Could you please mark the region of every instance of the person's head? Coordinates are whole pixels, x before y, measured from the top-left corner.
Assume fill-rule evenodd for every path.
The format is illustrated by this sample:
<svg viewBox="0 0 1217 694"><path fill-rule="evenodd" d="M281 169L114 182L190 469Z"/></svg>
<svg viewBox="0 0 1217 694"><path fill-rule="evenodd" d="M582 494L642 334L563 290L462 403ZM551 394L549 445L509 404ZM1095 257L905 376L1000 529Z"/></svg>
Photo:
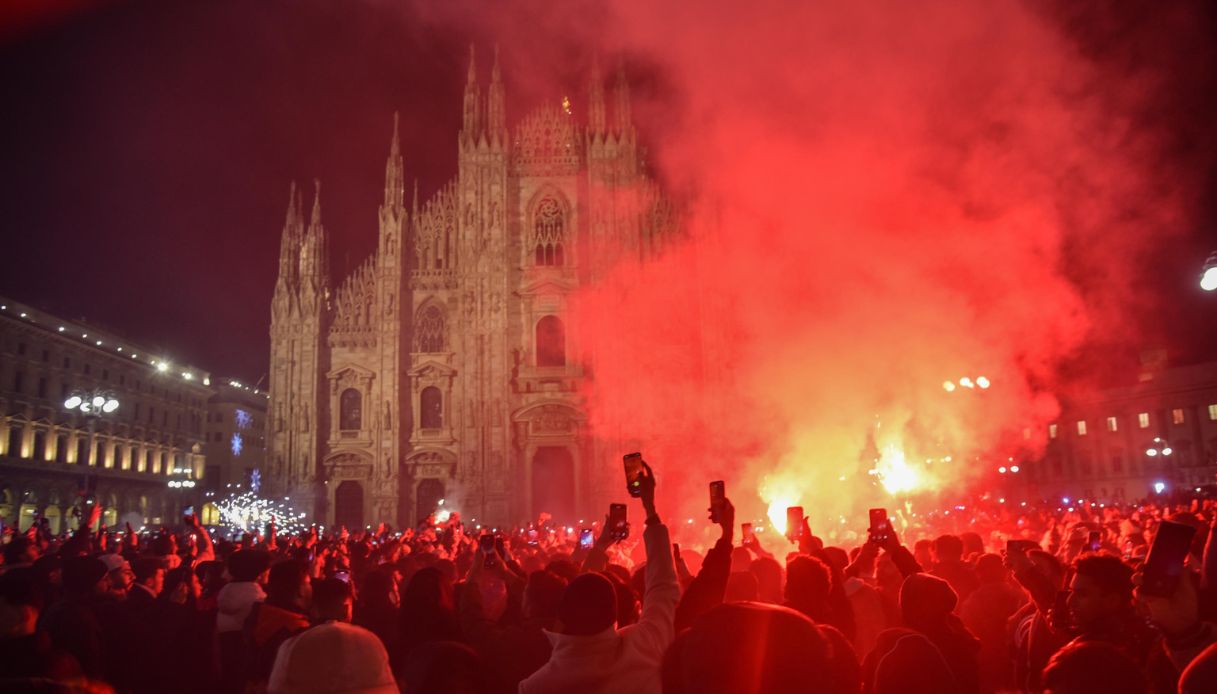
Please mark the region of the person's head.
<svg viewBox="0 0 1217 694"><path fill-rule="evenodd" d="M398 571L390 565L383 565L368 573L360 589L360 599L362 604L371 607L383 607L396 608L400 603L400 595L398 587Z"/></svg>
<svg viewBox="0 0 1217 694"><path fill-rule="evenodd" d="M411 576L401 597L401 607L404 613L429 612L438 610L449 611L454 610L453 588L452 583L437 567L429 566L417 571Z"/></svg>
<svg viewBox="0 0 1217 694"><path fill-rule="evenodd" d="M567 582L571 581L579 575L579 566L573 561L568 558L561 558L549 561L546 567L547 571L563 579Z"/></svg>
<svg viewBox="0 0 1217 694"><path fill-rule="evenodd" d="M77 556L65 560L62 572L64 589L67 594L80 597L103 593L106 589L104 582L107 576L108 570L105 564L95 557L91 556Z"/></svg>
<svg viewBox="0 0 1217 694"><path fill-rule="evenodd" d="M732 548L731 561L731 572L740 572L747 571L752 561L752 556L749 550L743 547L736 547Z"/></svg>
<svg viewBox="0 0 1217 694"><path fill-rule="evenodd" d="M916 542L913 547L913 553L915 558L921 566L926 567L930 566L933 562L931 551L933 546L933 542L926 539L921 539Z"/></svg>
<svg viewBox="0 0 1217 694"><path fill-rule="evenodd" d="M1133 585L1131 581L1132 571L1121 559L1110 555L1090 554L1077 559L1074 564L1074 573L1067 602L1074 624L1083 631L1109 618L1127 612L1132 606Z"/></svg>
<svg viewBox="0 0 1217 694"><path fill-rule="evenodd" d="M1179 694L1208 694L1217 690L1217 644L1212 644L1194 658L1181 675L1179 682Z"/></svg>
<svg viewBox="0 0 1217 694"><path fill-rule="evenodd" d="M1004 565L1001 557L995 554L982 554L977 558L975 570L977 577L982 584L991 584L1000 583L1006 580L1007 576L1007 571Z"/></svg>
<svg viewBox="0 0 1217 694"><path fill-rule="evenodd" d="M963 533L959 536L963 547L963 555L970 557L984 553L984 542L980 535L975 532L968 531Z"/></svg>
<svg viewBox="0 0 1217 694"><path fill-rule="evenodd" d="M129 563L121 555L109 553L100 555L99 558L107 569L108 591L115 596L121 598L126 596L134 580L134 576Z"/></svg>
<svg viewBox="0 0 1217 694"><path fill-rule="evenodd" d="M748 691L775 694L815 691L830 694L859 691L856 657L848 647L835 648L811 620L796 611L778 606L745 602L719 605L696 618L691 626L678 636L666 653L662 667L662 681L664 694L726 694L730 692Z"/></svg>
<svg viewBox="0 0 1217 694"><path fill-rule="evenodd" d="M221 561L209 561L201 562L194 567L195 573L199 581L203 592L210 594L217 592L225 584L225 580L224 576L225 566Z"/></svg>
<svg viewBox="0 0 1217 694"><path fill-rule="evenodd" d="M1051 553L1039 549L1028 552L1028 557L1035 571L1048 580L1054 588L1059 591L1064 588L1066 573L1063 565L1059 559Z"/></svg>
<svg viewBox="0 0 1217 694"><path fill-rule="evenodd" d="M899 596L899 604L903 621L909 627L922 632L934 630L945 622L957 604L958 597L948 582L935 576L918 572L907 577L902 585Z"/></svg>
<svg viewBox="0 0 1217 694"><path fill-rule="evenodd" d="M316 581L312 588L312 608L315 622L333 621L350 622L352 613L353 597L350 585L345 581L335 578L328 578Z"/></svg>
<svg viewBox="0 0 1217 694"><path fill-rule="evenodd" d="M177 549L176 537L170 533L164 533L152 539L151 549L154 554L159 557L164 557L175 554Z"/></svg>
<svg viewBox="0 0 1217 694"><path fill-rule="evenodd" d="M158 595L163 591L165 574L162 561L152 557L141 557L132 562L131 566L135 582L151 591L154 595Z"/></svg>
<svg viewBox="0 0 1217 694"><path fill-rule="evenodd" d="M580 636L588 636L599 633L615 625L617 613L617 592L613 583L603 575L596 573L587 573L579 576L567 586L558 605L556 630L567 635Z"/></svg>
<svg viewBox="0 0 1217 694"><path fill-rule="evenodd" d="M193 569L186 563L165 573L163 595L171 602L187 605L194 605L199 593L199 584Z"/></svg>
<svg viewBox="0 0 1217 694"><path fill-rule="evenodd" d="M755 575L750 571L730 572L724 596L725 602L756 602L759 598L759 586Z"/></svg>
<svg viewBox="0 0 1217 694"><path fill-rule="evenodd" d="M788 602L800 605L821 605L825 603L831 589L831 575L828 567L817 558L806 556L797 556L787 564L786 577L785 596Z"/></svg>
<svg viewBox="0 0 1217 694"><path fill-rule="evenodd" d="M35 633L36 626L43 604L43 598L36 572L30 568L13 568L0 575L0 639L29 636Z"/></svg>
<svg viewBox="0 0 1217 694"><path fill-rule="evenodd" d="M1079 642L1075 641L1056 651L1041 675L1046 694L1087 694L1091 692L1102 692L1106 694L1145 694L1147 687L1141 668L1124 652L1112 645L1096 641Z"/></svg>
<svg viewBox="0 0 1217 694"><path fill-rule="evenodd" d="M269 557L266 551L243 549L233 553L227 558L226 569L234 582L248 582L259 581L267 571L269 567Z"/></svg>
<svg viewBox="0 0 1217 694"><path fill-rule="evenodd" d="M284 560L271 567L266 590L268 602L283 606L293 606L299 609L307 609L311 595L311 586L308 573L308 568L305 563L294 560Z"/></svg>
<svg viewBox="0 0 1217 694"><path fill-rule="evenodd" d="M754 560L749 568L750 573L756 578L757 583L759 600L763 602L774 604L781 604L783 596L783 578L781 565L774 559L770 557L761 557Z"/></svg>
<svg viewBox="0 0 1217 694"><path fill-rule="evenodd" d="M964 549L964 545L960 537L948 534L940 536L933 541L933 556L935 560L940 563L947 562L956 562L961 560Z"/></svg>
<svg viewBox="0 0 1217 694"><path fill-rule="evenodd" d="M557 616L560 603L564 592L570 582L560 575L549 571L535 571L529 575L524 591L522 608L525 618L539 620L547 624L551 624Z"/></svg>
<svg viewBox="0 0 1217 694"><path fill-rule="evenodd" d="M3 549L3 563L5 567L22 566L32 565L41 555L39 545L28 537L23 535L18 535L13 537Z"/></svg>

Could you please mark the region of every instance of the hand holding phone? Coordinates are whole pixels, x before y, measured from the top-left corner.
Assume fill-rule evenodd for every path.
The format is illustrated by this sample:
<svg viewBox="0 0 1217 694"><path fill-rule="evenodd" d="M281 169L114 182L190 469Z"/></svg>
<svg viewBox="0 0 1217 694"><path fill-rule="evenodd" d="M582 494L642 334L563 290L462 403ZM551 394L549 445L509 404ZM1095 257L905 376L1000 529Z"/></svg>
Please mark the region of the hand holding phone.
<svg viewBox="0 0 1217 694"><path fill-rule="evenodd" d="M625 504L615 504L610 504L609 514L606 524L606 530L614 541L620 541L629 537L629 525L627 519L627 509Z"/></svg>
<svg viewBox="0 0 1217 694"><path fill-rule="evenodd" d="M870 524L868 530L868 541L873 544L884 545L889 541L891 533L891 526L888 518L886 509L882 508L873 508L869 510L869 518Z"/></svg>
<svg viewBox="0 0 1217 694"><path fill-rule="evenodd" d="M752 523L741 523L741 545L746 546L756 543L756 539Z"/></svg>
<svg viewBox="0 0 1217 694"><path fill-rule="evenodd" d="M709 509L711 522L716 523L721 522L723 506L726 498L725 493L725 482L720 480L710 482L709 487L709 491L710 505Z"/></svg>
<svg viewBox="0 0 1217 694"><path fill-rule="evenodd" d="M1169 521L1161 521L1142 570L1140 593L1150 596L1167 598L1174 594L1184 574L1186 559L1190 551L1192 540L1196 530L1191 526Z"/></svg>
<svg viewBox="0 0 1217 694"><path fill-rule="evenodd" d="M579 537L579 547L582 549L587 550L592 548L594 544L594 538L592 529L588 528L584 528L580 530Z"/></svg>
<svg viewBox="0 0 1217 694"><path fill-rule="evenodd" d="M804 512L803 507L799 506L792 506L787 508L786 521L786 535L789 541L796 544L802 536L803 532Z"/></svg>
<svg viewBox="0 0 1217 694"><path fill-rule="evenodd" d="M627 491L631 497L640 497L642 493L642 479L645 474L643 466L641 453L635 452L623 455L623 462L626 481Z"/></svg>

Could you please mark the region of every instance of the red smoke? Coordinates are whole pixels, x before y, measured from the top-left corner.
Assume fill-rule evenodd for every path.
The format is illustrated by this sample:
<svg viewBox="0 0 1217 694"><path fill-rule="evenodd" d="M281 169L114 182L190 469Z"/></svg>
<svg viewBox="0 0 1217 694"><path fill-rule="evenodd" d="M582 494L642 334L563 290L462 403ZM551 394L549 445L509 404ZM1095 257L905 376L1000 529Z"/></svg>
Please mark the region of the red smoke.
<svg viewBox="0 0 1217 694"><path fill-rule="evenodd" d="M1033 458L1058 407L1052 394L1060 366L1095 337L1130 332L1138 258L1156 241L1182 227L1186 183L1161 166L1160 135L1137 120L1158 86L1152 70L1102 70L1061 31L1062 22L1027 4L1007 1L910 3L628 2L622 0L591 22L547 9L542 30L619 52L657 79L651 100L635 92L635 119L650 145L650 164L683 206L683 239L641 268L624 262L608 280L580 296L573 319L595 375L587 394L595 430L609 440L637 440L681 515L702 517L708 480L722 477L744 518L757 518L767 504L803 503L817 526L889 499L868 472L877 454L892 464L902 453L911 469L886 469L918 490L960 494L993 466L976 459L1019 454ZM538 65L560 54L529 25L533 15L490 19L501 40L523 33ZM983 375L993 388L945 392L943 381ZM620 486L619 460L602 461L610 489Z"/></svg>

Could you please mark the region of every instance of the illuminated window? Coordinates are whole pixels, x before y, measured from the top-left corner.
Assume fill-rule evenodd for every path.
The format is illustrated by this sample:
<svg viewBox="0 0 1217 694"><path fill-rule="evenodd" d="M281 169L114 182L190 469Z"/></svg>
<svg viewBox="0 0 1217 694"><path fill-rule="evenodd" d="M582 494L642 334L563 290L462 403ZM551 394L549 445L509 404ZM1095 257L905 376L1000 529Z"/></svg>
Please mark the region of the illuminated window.
<svg viewBox="0 0 1217 694"><path fill-rule="evenodd" d="M565 366L565 342L564 327L562 322L557 316L545 316L536 324L536 366Z"/></svg>
<svg viewBox="0 0 1217 694"><path fill-rule="evenodd" d="M1114 432L1118 431L1118 422L1117 417L1113 416L1109 416L1106 420L1107 430L1110 432Z"/></svg>
<svg viewBox="0 0 1217 694"><path fill-rule="evenodd" d="M1210 421L1217 421L1217 404L1210 404L1208 407L1208 416Z"/></svg>
<svg viewBox="0 0 1217 694"><path fill-rule="evenodd" d="M1138 424L1140 428L1144 429L1149 428L1150 422L1149 413L1143 412L1138 414Z"/></svg>
<svg viewBox="0 0 1217 694"><path fill-rule="evenodd" d="M349 388L342 392L340 399L340 429L350 431L359 430L361 426L361 394L357 389Z"/></svg>
<svg viewBox="0 0 1217 694"><path fill-rule="evenodd" d="M1184 410L1180 408L1172 409L1172 422L1176 425L1180 425L1185 423L1185 415Z"/></svg>
<svg viewBox="0 0 1217 694"><path fill-rule="evenodd" d="M1077 432L1078 436L1085 436L1087 433L1087 428L1085 420L1079 420L1077 423Z"/></svg>
<svg viewBox="0 0 1217 694"><path fill-rule="evenodd" d="M564 266L564 229L565 223L563 211L556 200L551 197L546 197L539 202L534 213L534 246L535 264L539 266Z"/></svg>
<svg viewBox="0 0 1217 694"><path fill-rule="evenodd" d="M434 305L428 305L418 316L415 324L416 352L430 353L441 352L445 350L446 337L444 315L440 308Z"/></svg>
<svg viewBox="0 0 1217 694"><path fill-rule="evenodd" d="M442 428L443 412L442 395L438 387L428 386L420 392L420 426L424 429L437 429Z"/></svg>
<svg viewBox="0 0 1217 694"><path fill-rule="evenodd" d="M1053 423L1048 426L1048 433L1050 439L1057 439L1057 424Z"/></svg>

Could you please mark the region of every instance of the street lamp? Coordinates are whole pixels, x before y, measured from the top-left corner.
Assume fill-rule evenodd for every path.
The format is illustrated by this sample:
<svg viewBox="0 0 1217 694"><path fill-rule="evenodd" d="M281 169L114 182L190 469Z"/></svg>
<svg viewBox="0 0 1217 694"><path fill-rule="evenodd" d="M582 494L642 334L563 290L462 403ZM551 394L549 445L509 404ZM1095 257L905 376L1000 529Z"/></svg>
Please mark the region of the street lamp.
<svg viewBox="0 0 1217 694"><path fill-rule="evenodd" d="M1146 449L1145 453L1147 457L1155 458L1160 456L1164 458L1172 455L1173 450L1167 441L1159 437L1155 437Z"/></svg>
<svg viewBox="0 0 1217 694"><path fill-rule="evenodd" d="M1207 259L1202 269L1202 273L1200 281L1200 287L1206 291L1213 291L1217 290L1217 250L1207 258Z"/></svg>

